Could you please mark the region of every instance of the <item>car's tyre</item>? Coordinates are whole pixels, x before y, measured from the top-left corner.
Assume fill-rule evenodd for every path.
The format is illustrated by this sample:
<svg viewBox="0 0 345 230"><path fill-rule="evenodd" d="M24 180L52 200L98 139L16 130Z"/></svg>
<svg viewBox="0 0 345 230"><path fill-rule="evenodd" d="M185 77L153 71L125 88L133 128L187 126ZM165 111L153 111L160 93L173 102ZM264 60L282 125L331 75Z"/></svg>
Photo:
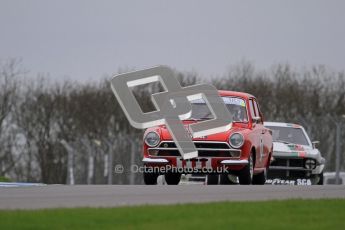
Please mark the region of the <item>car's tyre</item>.
<svg viewBox="0 0 345 230"><path fill-rule="evenodd" d="M253 154L250 154L249 158L248 159L248 163L240 172L238 177L239 179L239 183L242 185L250 185L252 183L254 170L254 165Z"/></svg>
<svg viewBox="0 0 345 230"><path fill-rule="evenodd" d="M323 185L324 183L324 179L323 181L324 175L323 177L323 172L322 172L317 176L319 176L319 180L317 184L318 185Z"/></svg>
<svg viewBox="0 0 345 230"><path fill-rule="evenodd" d="M258 174L253 176L253 179L252 184L259 185L264 185L266 181L267 177L267 169L264 170L264 171Z"/></svg>
<svg viewBox="0 0 345 230"><path fill-rule="evenodd" d="M236 181L237 181L237 177L231 174L221 174L219 179L219 183L222 185L226 185L237 184Z"/></svg>
<svg viewBox="0 0 345 230"><path fill-rule="evenodd" d="M179 173L168 173L166 174L165 175L165 180L168 185L178 185L180 181L181 178L181 174Z"/></svg>
<svg viewBox="0 0 345 230"><path fill-rule="evenodd" d="M144 183L147 185L156 185L157 183L157 179L159 175L155 173L144 173L146 172L143 173L144 179Z"/></svg>
<svg viewBox="0 0 345 230"><path fill-rule="evenodd" d="M206 184L209 185L217 185L219 180L219 175L215 174L208 174L206 178Z"/></svg>

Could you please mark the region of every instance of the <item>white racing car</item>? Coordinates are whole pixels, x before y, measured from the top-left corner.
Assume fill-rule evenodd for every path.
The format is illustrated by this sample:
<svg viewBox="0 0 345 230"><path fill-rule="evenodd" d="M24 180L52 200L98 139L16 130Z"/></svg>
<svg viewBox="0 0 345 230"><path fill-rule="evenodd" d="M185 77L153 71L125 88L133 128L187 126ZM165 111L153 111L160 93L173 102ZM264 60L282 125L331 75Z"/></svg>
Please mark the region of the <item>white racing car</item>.
<svg viewBox="0 0 345 230"><path fill-rule="evenodd" d="M305 130L302 126L294 124L274 122L265 122L264 126L272 130L273 134L273 155L268 172L268 179L265 183L272 184L306 185L323 185L323 171L325 163L325 159L321 155L320 151L316 147L317 142L311 142Z"/></svg>

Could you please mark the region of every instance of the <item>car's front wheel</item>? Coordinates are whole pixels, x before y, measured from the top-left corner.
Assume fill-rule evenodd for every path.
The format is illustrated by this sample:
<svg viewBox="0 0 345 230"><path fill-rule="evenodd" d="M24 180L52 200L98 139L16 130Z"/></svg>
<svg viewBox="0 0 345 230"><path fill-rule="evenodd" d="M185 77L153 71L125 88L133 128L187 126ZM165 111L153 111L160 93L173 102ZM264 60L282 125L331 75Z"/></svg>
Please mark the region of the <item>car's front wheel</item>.
<svg viewBox="0 0 345 230"><path fill-rule="evenodd" d="M319 176L319 180L317 184L318 185L323 185L324 184L323 177L324 179L323 172L322 172L317 176Z"/></svg>
<svg viewBox="0 0 345 230"><path fill-rule="evenodd" d="M156 185L157 183L157 179L159 175L155 173L145 173L144 171L144 183L147 185Z"/></svg>
<svg viewBox="0 0 345 230"><path fill-rule="evenodd" d="M223 185L228 185L237 184L237 176L230 174L221 174L220 177L220 184Z"/></svg>
<svg viewBox="0 0 345 230"><path fill-rule="evenodd" d="M252 183L256 185L264 185L266 181L267 177L267 169L264 170L264 171L258 174L253 176L253 180Z"/></svg>
<svg viewBox="0 0 345 230"><path fill-rule="evenodd" d="M209 185L217 185L219 181L219 175L217 174L208 174L206 178L206 184Z"/></svg>
<svg viewBox="0 0 345 230"><path fill-rule="evenodd" d="M165 175L165 180L168 185L178 185L180 181L181 178L181 174L179 173L168 173L166 174Z"/></svg>
<svg viewBox="0 0 345 230"><path fill-rule="evenodd" d="M254 165L253 154L250 154L249 158L248 159L248 163L240 172L238 177L240 185L250 185L252 183L254 170Z"/></svg>

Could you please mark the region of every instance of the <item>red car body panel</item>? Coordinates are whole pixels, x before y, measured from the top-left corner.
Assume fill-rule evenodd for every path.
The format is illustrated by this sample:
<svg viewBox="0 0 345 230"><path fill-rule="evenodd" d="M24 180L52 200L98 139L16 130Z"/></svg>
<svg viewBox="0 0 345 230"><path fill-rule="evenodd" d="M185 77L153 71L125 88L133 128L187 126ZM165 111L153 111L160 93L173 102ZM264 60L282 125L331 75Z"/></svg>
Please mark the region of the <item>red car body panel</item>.
<svg viewBox="0 0 345 230"><path fill-rule="evenodd" d="M202 138L193 138L193 142L204 142L202 143L215 142L228 143L229 137L233 133L238 132L242 134L245 140L243 146L236 150L241 150L241 153L239 157L221 157L217 156L199 157L195 159L183 160L181 156L157 156L149 154L149 149L144 140L143 153L144 159L166 159L167 161L164 165L168 164L174 167L180 167L185 168L190 167L194 168L199 167L211 167L214 169L225 166L221 162L224 160L232 160L236 163L236 161L240 162L242 160L248 160L250 154L253 153L255 158L254 174L260 173L269 166L271 156L273 147L272 140L272 135L271 131L263 126L263 116L258 105L258 111L255 110L254 106L250 106L250 104L257 99L253 96L246 93L230 91L219 91L219 95L223 97L224 96L239 97L245 100L248 114L248 122L233 122L232 127L229 131L215 134ZM154 131L160 135L161 143L166 141L171 142L173 141L171 135L164 125L156 127L150 128L145 131L144 136L149 132ZM243 164L233 164L231 165L225 165L230 171L237 171L242 169L245 165ZM148 162L143 161L146 166L160 166L163 164L152 161L153 162ZM188 125L197 121L187 120L183 122L188 131ZM253 113L255 113L256 117L261 117L261 121L255 122L253 120ZM207 159L207 161L197 162L201 159ZM230 150L233 149L230 145ZM250 110L253 107L253 111Z"/></svg>

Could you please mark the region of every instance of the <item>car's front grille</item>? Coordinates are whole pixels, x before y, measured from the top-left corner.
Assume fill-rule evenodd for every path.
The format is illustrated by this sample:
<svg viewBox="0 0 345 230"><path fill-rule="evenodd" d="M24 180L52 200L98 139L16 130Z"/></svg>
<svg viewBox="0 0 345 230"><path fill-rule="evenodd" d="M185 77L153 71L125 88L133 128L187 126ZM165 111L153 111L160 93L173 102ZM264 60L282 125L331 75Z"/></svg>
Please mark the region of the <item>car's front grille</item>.
<svg viewBox="0 0 345 230"><path fill-rule="evenodd" d="M196 148L202 148L219 149L230 149L229 145L227 143L223 142L194 142ZM172 148L176 148L176 144L173 142L163 142L158 146L163 147Z"/></svg>
<svg viewBox="0 0 345 230"><path fill-rule="evenodd" d="M241 150L229 148L231 147L225 142L200 141L194 141L195 146L198 151L198 156L201 157L236 157L236 158L240 157L241 151ZM149 148L148 150L150 155L159 156L176 156L176 157L180 156L180 154L177 148L175 143L171 141L165 141L159 144L159 146L155 148Z"/></svg>
<svg viewBox="0 0 345 230"><path fill-rule="evenodd" d="M296 158L280 158L274 157L274 161L271 164L271 166L277 166L294 167L299 167L303 168L304 166L304 161L301 157L300 159Z"/></svg>
<svg viewBox="0 0 345 230"><path fill-rule="evenodd" d="M270 165L268 173L268 178L273 179L271 178L289 179L304 178L310 176L310 174L311 170L305 169L304 165L306 158L295 158L277 157L273 157L274 159L272 163Z"/></svg>

